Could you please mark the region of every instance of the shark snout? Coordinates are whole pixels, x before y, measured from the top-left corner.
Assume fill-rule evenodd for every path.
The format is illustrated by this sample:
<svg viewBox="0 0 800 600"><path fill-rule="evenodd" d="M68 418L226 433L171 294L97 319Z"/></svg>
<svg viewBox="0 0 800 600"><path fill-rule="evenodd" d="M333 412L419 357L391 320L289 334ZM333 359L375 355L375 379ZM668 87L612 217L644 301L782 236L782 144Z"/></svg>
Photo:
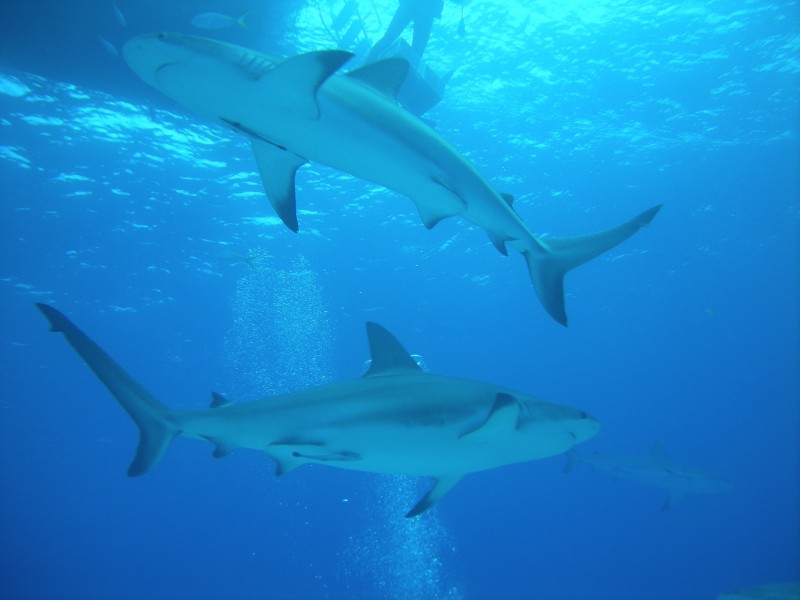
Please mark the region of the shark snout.
<svg viewBox="0 0 800 600"><path fill-rule="evenodd" d="M124 44L122 51L123 58L128 65L142 80L151 85L156 85L158 72L164 67L181 61L183 54L180 48L172 43L170 34L164 33L152 33L134 37Z"/></svg>
<svg viewBox="0 0 800 600"><path fill-rule="evenodd" d="M570 427L569 432L574 438L574 444L580 443L592 438L600 431L600 424L598 420L588 413L584 411L577 411L577 415Z"/></svg>

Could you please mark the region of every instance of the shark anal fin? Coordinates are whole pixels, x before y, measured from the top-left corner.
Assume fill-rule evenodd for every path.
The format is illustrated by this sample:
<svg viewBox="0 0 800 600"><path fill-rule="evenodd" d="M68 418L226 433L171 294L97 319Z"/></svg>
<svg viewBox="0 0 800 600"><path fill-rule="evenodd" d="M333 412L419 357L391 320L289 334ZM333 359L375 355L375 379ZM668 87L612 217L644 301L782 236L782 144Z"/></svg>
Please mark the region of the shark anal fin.
<svg viewBox="0 0 800 600"><path fill-rule="evenodd" d="M411 372L422 371L417 363L390 332L378 324L371 322L366 322L371 358L371 364L364 377L400 372Z"/></svg>
<svg viewBox="0 0 800 600"><path fill-rule="evenodd" d="M397 96L405 80L409 70L409 64L404 58L394 57L370 63L347 73L348 77L361 81L393 101L397 101Z"/></svg>
<svg viewBox="0 0 800 600"><path fill-rule="evenodd" d="M340 50L330 50L305 53L285 60L261 76L266 94L272 101L285 110L305 118L312 119L319 119L319 108L316 96L318 88L345 63L352 57L352 53Z"/></svg>
<svg viewBox="0 0 800 600"><path fill-rule="evenodd" d="M296 213L295 176L297 169L308 161L303 158L272 143L252 138L251 143L266 194L277 215L290 230L297 232L299 228Z"/></svg>
<svg viewBox="0 0 800 600"><path fill-rule="evenodd" d="M491 438L500 434L506 434L516 431L519 419L520 408L517 398L510 394L502 392L496 394L494 403L484 420L477 426L463 433L458 438L462 440L479 441L487 437Z"/></svg>
<svg viewBox="0 0 800 600"><path fill-rule="evenodd" d="M214 444L215 448L212 454L214 458L221 458L230 455L236 447L235 445L229 443L224 440L210 436L201 435L202 438Z"/></svg>
<svg viewBox="0 0 800 600"><path fill-rule="evenodd" d="M432 507L463 478L462 474L442 476L437 478L432 488L417 503L405 516L407 518L415 517Z"/></svg>

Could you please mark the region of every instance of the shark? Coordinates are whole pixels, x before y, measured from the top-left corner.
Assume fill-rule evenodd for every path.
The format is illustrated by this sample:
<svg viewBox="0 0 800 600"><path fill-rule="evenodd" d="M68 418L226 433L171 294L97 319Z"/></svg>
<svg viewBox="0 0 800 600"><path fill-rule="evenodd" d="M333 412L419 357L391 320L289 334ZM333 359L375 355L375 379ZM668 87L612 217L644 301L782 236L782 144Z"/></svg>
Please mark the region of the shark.
<svg viewBox="0 0 800 600"><path fill-rule="evenodd" d="M662 205L653 206L621 225L593 234L570 237L541 236L532 234L513 206L513 195L498 193L472 163L426 123L399 106L396 98L410 65L400 57L377 61L346 72L340 71L353 54L342 50L321 50L285 58L197 36L159 32L134 37L124 45L123 56L128 65L145 82L194 113L235 130L248 137L268 200L284 224L295 233L298 229L295 183L297 169L309 162L317 162L390 189L413 200L424 226L431 228L447 217L459 216L483 229L499 252L507 256L509 247L523 254L533 286L542 305L554 320L567 326L563 281L567 272L614 247L651 222Z"/></svg>
<svg viewBox="0 0 800 600"><path fill-rule="evenodd" d="M127 475L144 475L158 463L171 441L178 435L214 444L213 457L220 458L240 448L262 451L276 462L276 473L281 476L307 463L384 474L432 477L435 483L405 516L414 517L431 508L467 474L557 455L594 436L600 430L597 419L582 410L549 402L499 386L424 372L393 335L376 323L366 323L371 359L367 372L359 378L254 401L235 403L214 392L209 408L174 411L159 401L59 310L42 303L36 305L50 323L51 331L60 332L139 427L139 443Z"/></svg>
<svg viewBox="0 0 800 600"><path fill-rule="evenodd" d="M564 472L569 472L580 462L594 469L611 473L615 478L635 481L665 489L668 495L660 510L666 511L672 508L674 504L688 494L709 494L726 492L733 490L733 485L729 482L699 470L675 463L668 456L662 444L655 442L650 456L618 456L597 454L585 456L574 450L567 452L568 461Z"/></svg>

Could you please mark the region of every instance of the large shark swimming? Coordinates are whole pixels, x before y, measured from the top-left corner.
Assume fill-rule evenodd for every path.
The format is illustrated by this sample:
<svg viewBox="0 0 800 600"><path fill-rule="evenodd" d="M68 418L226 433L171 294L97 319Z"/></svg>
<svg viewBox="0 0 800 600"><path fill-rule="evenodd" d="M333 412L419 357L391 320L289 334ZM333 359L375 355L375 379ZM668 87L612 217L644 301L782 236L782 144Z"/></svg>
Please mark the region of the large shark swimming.
<svg viewBox="0 0 800 600"><path fill-rule="evenodd" d="M214 393L209 409L173 410L162 404L62 313L46 304L36 304L56 332L61 332L136 423L140 434L139 446L127 473L132 477L146 473L159 461L172 439L179 435L214 443L214 457L223 457L239 447L263 451L276 462L279 476L307 463L378 473L434 477L434 487L405 515L412 518L433 506L466 474L559 454L592 437L600 430L597 420L581 410L551 403L500 386L425 373L391 333L375 323L366 323L372 364L362 378L244 403L232 403Z"/></svg>
<svg viewBox="0 0 800 600"><path fill-rule="evenodd" d="M312 160L386 187L412 199L425 226L430 228L446 217L460 216L485 230L494 246L505 256L508 245L524 256L535 291L544 308L558 323L567 324L562 280L567 272L623 242L654 218L661 206L654 206L619 226L595 234L572 237L534 236L514 209L512 196L498 193L470 162L426 123L400 107L395 99L410 67L403 59L392 58L372 63L339 75L339 71L353 55L339 50L310 52L286 59L206 38L172 33L152 33L127 41L122 52L127 63L144 81L191 111L248 136L268 199L286 226L298 232L294 178L299 167Z"/></svg>

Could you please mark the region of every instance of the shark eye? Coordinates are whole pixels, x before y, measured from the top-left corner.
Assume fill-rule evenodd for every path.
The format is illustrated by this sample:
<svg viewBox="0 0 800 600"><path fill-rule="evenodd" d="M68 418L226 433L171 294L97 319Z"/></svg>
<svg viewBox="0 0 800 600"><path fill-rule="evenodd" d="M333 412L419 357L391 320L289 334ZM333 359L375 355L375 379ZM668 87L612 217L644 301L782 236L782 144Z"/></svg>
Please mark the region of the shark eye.
<svg viewBox="0 0 800 600"><path fill-rule="evenodd" d="M167 36L166 35L166 34L162 32L158 32L156 38L160 41L165 41Z"/></svg>

